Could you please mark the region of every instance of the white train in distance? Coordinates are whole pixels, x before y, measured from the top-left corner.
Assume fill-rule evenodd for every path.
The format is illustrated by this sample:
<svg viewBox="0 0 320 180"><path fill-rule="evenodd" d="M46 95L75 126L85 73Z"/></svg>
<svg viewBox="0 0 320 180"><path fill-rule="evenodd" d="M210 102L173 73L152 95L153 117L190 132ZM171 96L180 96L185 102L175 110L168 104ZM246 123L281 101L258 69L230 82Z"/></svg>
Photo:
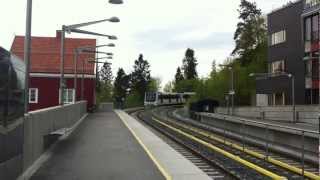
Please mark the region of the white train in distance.
<svg viewBox="0 0 320 180"><path fill-rule="evenodd" d="M144 106L154 106L177 105L186 103L189 98L192 98L190 97L196 94L193 92L176 93L172 93L154 92L146 92L145 95L144 102Z"/></svg>

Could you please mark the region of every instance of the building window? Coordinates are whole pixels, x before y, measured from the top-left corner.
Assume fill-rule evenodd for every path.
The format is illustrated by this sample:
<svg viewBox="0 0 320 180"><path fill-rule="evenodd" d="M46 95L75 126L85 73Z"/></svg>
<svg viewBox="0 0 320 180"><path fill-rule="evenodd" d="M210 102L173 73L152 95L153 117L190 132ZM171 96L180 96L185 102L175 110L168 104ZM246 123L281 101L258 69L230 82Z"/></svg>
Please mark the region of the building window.
<svg viewBox="0 0 320 180"><path fill-rule="evenodd" d="M69 104L74 103L75 99L75 93L74 89L64 89L63 98L63 103L65 104ZM59 95L59 100L60 98L60 93Z"/></svg>
<svg viewBox="0 0 320 180"><path fill-rule="evenodd" d="M306 0L305 3L305 9L310 8L319 4L320 2L319 0Z"/></svg>
<svg viewBox="0 0 320 180"><path fill-rule="evenodd" d="M312 77L312 61L310 60L308 61L306 61L305 66L305 71L306 77Z"/></svg>
<svg viewBox="0 0 320 180"><path fill-rule="evenodd" d="M271 46L274 45L282 43L286 41L286 32L285 30L281 30L283 31L276 32L271 35Z"/></svg>
<svg viewBox="0 0 320 180"><path fill-rule="evenodd" d="M311 26L312 28L311 21L311 17L307 18L306 17L305 24L305 37L304 35L305 39L306 42L311 41L311 28L312 30Z"/></svg>
<svg viewBox="0 0 320 180"><path fill-rule="evenodd" d="M282 61L276 61L271 63L269 72L272 73L277 73L284 72L285 70L285 65L284 60L280 60Z"/></svg>
<svg viewBox="0 0 320 180"><path fill-rule="evenodd" d="M280 92L278 93L270 94L268 100L269 98L268 102L269 100L269 105L275 106L284 105L285 105L285 94L284 92Z"/></svg>
<svg viewBox="0 0 320 180"><path fill-rule="evenodd" d="M312 16L312 40L313 42L319 40L319 19L318 17L320 16L316 15L314 16Z"/></svg>
<svg viewBox="0 0 320 180"><path fill-rule="evenodd" d="M320 27L319 26L320 22L319 15L317 14L305 18L304 21L304 35L305 53L305 57L310 56L312 52L317 51L318 51L318 44L317 46L319 39L319 31Z"/></svg>
<svg viewBox="0 0 320 180"><path fill-rule="evenodd" d="M36 88L30 88L29 91L29 103L38 103L38 89Z"/></svg>

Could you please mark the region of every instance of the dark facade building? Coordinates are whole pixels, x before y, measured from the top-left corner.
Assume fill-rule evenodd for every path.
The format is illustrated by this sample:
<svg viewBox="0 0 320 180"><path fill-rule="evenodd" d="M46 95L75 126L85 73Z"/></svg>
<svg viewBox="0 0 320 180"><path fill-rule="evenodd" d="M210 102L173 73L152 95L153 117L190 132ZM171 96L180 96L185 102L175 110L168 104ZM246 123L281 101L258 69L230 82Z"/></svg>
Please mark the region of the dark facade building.
<svg viewBox="0 0 320 180"><path fill-rule="evenodd" d="M300 0L298 1L292 2L280 8L269 13L267 18L268 26L269 45L268 48L268 73L272 74L273 76L263 79L257 80L257 106L272 105L288 105L292 104L292 82L290 77L286 76L276 76L284 72L292 74L295 80L294 88L295 92L295 104L317 104L319 95L318 93L319 87L318 69L319 69L318 57L319 45L319 21L320 21L318 13L320 8L319 4L320 0Z"/></svg>

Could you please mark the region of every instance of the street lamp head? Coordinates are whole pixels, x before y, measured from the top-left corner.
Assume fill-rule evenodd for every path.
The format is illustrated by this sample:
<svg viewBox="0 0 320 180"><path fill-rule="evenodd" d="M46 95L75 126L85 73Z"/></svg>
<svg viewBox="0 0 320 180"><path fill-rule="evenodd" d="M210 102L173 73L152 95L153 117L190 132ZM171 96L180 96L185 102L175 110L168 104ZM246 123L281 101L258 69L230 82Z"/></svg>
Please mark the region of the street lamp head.
<svg viewBox="0 0 320 180"><path fill-rule="evenodd" d="M106 53L106 55L111 56L113 56L113 53Z"/></svg>
<svg viewBox="0 0 320 180"><path fill-rule="evenodd" d="M121 0L109 0L109 3L112 4L123 4L123 1Z"/></svg>
<svg viewBox="0 0 320 180"><path fill-rule="evenodd" d="M110 43L106 45L109 47L115 47L115 44L114 43Z"/></svg>
<svg viewBox="0 0 320 180"><path fill-rule="evenodd" d="M251 73L250 72L249 77L254 77L255 75L255 73Z"/></svg>
<svg viewBox="0 0 320 180"><path fill-rule="evenodd" d="M102 65L106 66L109 65L112 65L112 63L106 62Z"/></svg>
<svg viewBox="0 0 320 180"><path fill-rule="evenodd" d="M112 40L116 40L119 39L115 36L113 35L108 37L110 38L108 39Z"/></svg>
<svg viewBox="0 0 320 180"><path fill-rule="evenodd" d="M290 79L293 75L289 73L288 75L287 73L287 75Z"/></svg>
<svg viewBox="0 0 320 180"><path fill-rule="evenodd" d="M111 22L115 22L114 23L120 22L120 19L117 17L112 17L108 20Z"/></svg>

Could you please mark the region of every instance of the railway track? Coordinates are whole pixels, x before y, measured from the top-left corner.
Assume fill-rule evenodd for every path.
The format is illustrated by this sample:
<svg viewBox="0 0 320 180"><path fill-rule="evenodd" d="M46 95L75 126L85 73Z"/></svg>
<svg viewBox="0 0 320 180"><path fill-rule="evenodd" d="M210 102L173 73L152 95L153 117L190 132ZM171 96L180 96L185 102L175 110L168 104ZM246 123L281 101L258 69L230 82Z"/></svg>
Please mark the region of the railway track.
<svg viewBox="0 0 320 180"><path fill-rule="evenodd" d="M163 140L170 146L175 150L182 155L205 173L210 177L213 179L218 180L229 180L238 179L230 174L220 167L216 165L208 159L202 154L200 153L193 147L184 142L180 139L176 137L172 134L166 131L150 121L151 116L148 113L140 111L141 112L135 112L131 113L131 115L143 122L150 130Z"/></svg>
<svg viewBox="0 0 320 180"><path fill-rule="evenodd" d="M217 134L213 132L212 128L197 122L193 122L185 121L184 122L178 121L169 116L170 113L168 108L164 109L157 110L152 113L156 117L151 118L160 125L161 123L163 128L168 128L174 130L178 132L181 131L181 132L196 138L215 147L223 150L254 164L255 165L267 171L288 179L320 179L317 173L316 175L317 169L314 165L305 164L305 169L304 171L301 169L300 162L291 158L282 155L277 153L269 152L266 156L265 150L258 147L247 144L244 146L240 143L233 139ZM247 178L240 173L240 178ZM234 172L239 173L237 170ZM243 170L247 170L245 167ZM261 177L257 176L256 178ZM242 165L238 166L241 167Z"/></svg>

